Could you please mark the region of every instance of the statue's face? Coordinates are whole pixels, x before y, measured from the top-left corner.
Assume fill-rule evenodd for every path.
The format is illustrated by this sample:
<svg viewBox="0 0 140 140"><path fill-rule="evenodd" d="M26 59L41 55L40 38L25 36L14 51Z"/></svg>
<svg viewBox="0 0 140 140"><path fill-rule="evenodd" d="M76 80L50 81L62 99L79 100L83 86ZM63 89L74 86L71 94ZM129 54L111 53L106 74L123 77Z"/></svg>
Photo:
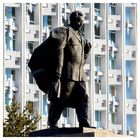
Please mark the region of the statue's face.
<svg viewBox="0 0 140 140"><path fill-rule="evenodd" d="M72 21L73 28L76 30L80 30L82 28L84 20L84 17L83 16L79 16L75 21Z"/></svg>

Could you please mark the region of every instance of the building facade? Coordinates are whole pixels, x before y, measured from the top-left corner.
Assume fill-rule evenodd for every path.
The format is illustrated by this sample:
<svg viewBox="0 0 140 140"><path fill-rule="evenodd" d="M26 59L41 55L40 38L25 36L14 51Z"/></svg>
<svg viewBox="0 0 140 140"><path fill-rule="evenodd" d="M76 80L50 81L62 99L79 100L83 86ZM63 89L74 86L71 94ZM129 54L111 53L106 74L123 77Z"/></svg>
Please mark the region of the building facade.
<svg viewBox="0 0 140 140"><path fill-rule="evenodd" d="M72 11L77 10L81 10L84 14L85 19L84 24L83 31L92 44L92 49L85 66L85 70L88 80L88 86L87 86L89 97L89 121L91 125L100 129L108 129L113 130L117 133L137 136L137 98L136 89L137 85L136 81L137 45L137 39L136 35L137 31L137 5L133 3L128 4L120 3L46 3L5 3L4 6L4 45L3 43L4 51L4 73L5 77L4 84L4 119L7 114L5 106L10 104L12 97L15 96L21 107L21 111L22 111L27 102L31 100L33 110L38 112L42 118L38 125L38 129L47 128L47 122L49 102L45 93L39 90L35 82L27 65L34 49L49 36L49 32L54 28L66 25L69 23L69 16ZM77 116L76 118L75 110L70 108L65 108L58 123L60 127L78 127Z"/></svg>

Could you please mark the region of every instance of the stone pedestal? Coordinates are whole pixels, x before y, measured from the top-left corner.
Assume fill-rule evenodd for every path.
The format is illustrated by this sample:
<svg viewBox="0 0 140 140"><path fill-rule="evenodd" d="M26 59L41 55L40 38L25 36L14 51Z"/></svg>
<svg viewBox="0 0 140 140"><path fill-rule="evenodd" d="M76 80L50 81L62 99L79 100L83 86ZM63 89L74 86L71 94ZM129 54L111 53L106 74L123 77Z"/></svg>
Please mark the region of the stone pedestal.
<svg viewBox="0 0 140 140"><path fill-rule="evenodd" d="M61 128L49 129L45 129L37 131L31 132L29 136L30 137L114 137L123 136L124 138L124 135L117 135L112 131L103 129L89 128L83 127L85 128Z"/></svg>

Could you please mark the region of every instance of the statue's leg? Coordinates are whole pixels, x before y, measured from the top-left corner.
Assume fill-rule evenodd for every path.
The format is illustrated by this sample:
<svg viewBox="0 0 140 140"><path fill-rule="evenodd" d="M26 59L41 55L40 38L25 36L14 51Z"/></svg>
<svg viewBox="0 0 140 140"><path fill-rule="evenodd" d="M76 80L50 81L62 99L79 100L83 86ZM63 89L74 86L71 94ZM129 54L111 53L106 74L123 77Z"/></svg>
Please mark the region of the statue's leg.
<svg viewBox="0 0 140 140"><path fill-rule="evenodd" d="M56 128L57 127L57 123L59 119L64 107L62 105L62 101L61 103L60 99L56 99L52 101L51 100L49 110L48 123L51 129L52 128Z"/></svg>
<svg viewBox="0 0 140 140"><path fill-rule="evenodd" d="M88 96L86 90L86 82L78 82L77 85L76 89L78 101L76 106L76 110L77 116L79 123L79 127L90 127L89 123L88 122Z"/></svg>

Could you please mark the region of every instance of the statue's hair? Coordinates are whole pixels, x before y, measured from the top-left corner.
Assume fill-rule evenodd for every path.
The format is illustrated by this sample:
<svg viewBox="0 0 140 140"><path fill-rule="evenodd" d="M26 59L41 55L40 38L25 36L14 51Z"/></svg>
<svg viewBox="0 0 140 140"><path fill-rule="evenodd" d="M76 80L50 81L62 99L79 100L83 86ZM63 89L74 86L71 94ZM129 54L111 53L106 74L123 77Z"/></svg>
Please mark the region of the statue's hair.
<svg viewBox="0 0 140 140"><path fill-rule="evenodd" d="M70 22L72 22L78 19L80 17L78 16L83 16L83 13L80 11L75 11L71 13L70 18Z"/></svg>

